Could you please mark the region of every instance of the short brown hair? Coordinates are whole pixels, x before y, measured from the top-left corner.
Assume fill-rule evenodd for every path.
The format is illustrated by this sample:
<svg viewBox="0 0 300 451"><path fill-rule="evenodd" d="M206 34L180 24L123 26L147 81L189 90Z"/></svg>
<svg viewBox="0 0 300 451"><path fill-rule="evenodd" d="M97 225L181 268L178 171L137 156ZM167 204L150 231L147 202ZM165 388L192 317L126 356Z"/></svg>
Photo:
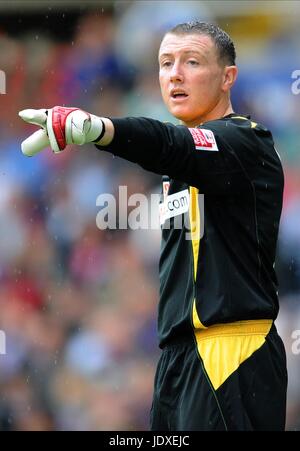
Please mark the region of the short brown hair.
<svg viewBox="0 0 300 451"><path fill-rule="evenodd" d="M205 22L193 21L179 24L174 27L166 33L181 34L189 34L196 33L206 35L211 37L214 42L216 47L218 51L220 60L226 65L235 65L236 53L233 41L227 33L218 26L214 24Z"/></svg>

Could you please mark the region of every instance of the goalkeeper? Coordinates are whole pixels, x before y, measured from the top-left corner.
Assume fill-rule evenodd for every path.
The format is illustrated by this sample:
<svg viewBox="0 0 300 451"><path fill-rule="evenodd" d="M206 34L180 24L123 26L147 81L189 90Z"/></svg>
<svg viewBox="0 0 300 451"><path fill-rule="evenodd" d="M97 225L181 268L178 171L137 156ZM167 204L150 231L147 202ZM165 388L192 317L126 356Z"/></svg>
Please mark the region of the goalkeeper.
<svg viewBox="0 0 300 451"><path fill-rule="evenodd" d="M56 152L60 152L69 144L83 144L93 142L99 148L138 164L145 169L163 175L164 200L161 221L170 225L162 228L162 244L160 262L160 297L158 323L159 341L162 352L156 372L151 418L151 430L284 430L285 424L287 376L285 350L274 323L278 313L277 281L274 269L275 255L283 192L283 171L270 131L262 125L234 112L230 99L230 91L237 77L234 44L228 35L216 25L198 22L177 25L164 36L159 51L160 82L163 99L172 115L182 122L177 126L146 118L100 118L76 108L55 107L50 109L21 111L20 116L27 122L37 125L41 128L21 144L24 155L33 155L48 145ZM182 229L173 226L180 215ZM204 198L204 210L200 207L199 200Z"/></svg>

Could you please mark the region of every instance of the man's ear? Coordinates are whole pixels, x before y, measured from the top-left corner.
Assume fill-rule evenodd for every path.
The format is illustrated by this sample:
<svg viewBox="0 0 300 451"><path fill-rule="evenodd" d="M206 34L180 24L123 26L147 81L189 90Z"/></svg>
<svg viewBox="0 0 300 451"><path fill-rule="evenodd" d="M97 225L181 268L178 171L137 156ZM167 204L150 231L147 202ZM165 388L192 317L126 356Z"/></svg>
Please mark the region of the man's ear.
<svg viewBox="0 0 300 451"><path fill-rule="evenodd" d="M231 66L225 66L224 70L224 74L223 81L222 89L224 92L228 92L231 88L235 82L238 74L238 71L237 66L233 65Z"/></svg>

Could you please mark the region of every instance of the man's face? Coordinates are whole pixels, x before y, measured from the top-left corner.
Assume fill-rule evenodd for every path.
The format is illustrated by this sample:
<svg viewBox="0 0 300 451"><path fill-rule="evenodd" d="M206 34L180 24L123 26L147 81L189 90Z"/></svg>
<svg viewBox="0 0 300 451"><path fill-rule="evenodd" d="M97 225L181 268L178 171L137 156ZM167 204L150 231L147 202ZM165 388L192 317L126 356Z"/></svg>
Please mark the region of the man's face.
<svg viewBox="0 0 300 451"><path fill-rule="evenodd" d="M209 36L198 34L183 34L179 35L169 33L164 38L161 44L159 54L159 77L162 95L164 101L168 109L173 116L179 119L189 126L195 126L200 124L218 104L223 94L224 71L224 67L219 63L218 58L217 50L213 41Z"/></svg>

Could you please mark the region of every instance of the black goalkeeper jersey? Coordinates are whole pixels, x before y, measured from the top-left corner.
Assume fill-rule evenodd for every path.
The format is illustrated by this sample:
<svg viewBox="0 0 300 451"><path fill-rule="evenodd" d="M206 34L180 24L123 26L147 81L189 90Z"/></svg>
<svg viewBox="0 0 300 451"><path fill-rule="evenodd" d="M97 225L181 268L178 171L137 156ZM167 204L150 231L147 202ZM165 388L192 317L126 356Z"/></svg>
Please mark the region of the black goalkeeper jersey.
<svg viewBox="0 0 300 451"><path fill-rule="evenodd" d="M115 129L115 136L111 144L100 148L138 164L147 170L163 175L163 201L161 206L162 240L160 263L160 296L158 322L159 341L161 347L171 341L194 335L194 329L205 328L213 324L255 319L275 319L278 313L277 281L274 266L278 230L281 211L284 180L281 162L275 149L271 133L265 127L237 114L231 114L220 119L207 122L194 129L145 118L112 119Z"/></svg>

